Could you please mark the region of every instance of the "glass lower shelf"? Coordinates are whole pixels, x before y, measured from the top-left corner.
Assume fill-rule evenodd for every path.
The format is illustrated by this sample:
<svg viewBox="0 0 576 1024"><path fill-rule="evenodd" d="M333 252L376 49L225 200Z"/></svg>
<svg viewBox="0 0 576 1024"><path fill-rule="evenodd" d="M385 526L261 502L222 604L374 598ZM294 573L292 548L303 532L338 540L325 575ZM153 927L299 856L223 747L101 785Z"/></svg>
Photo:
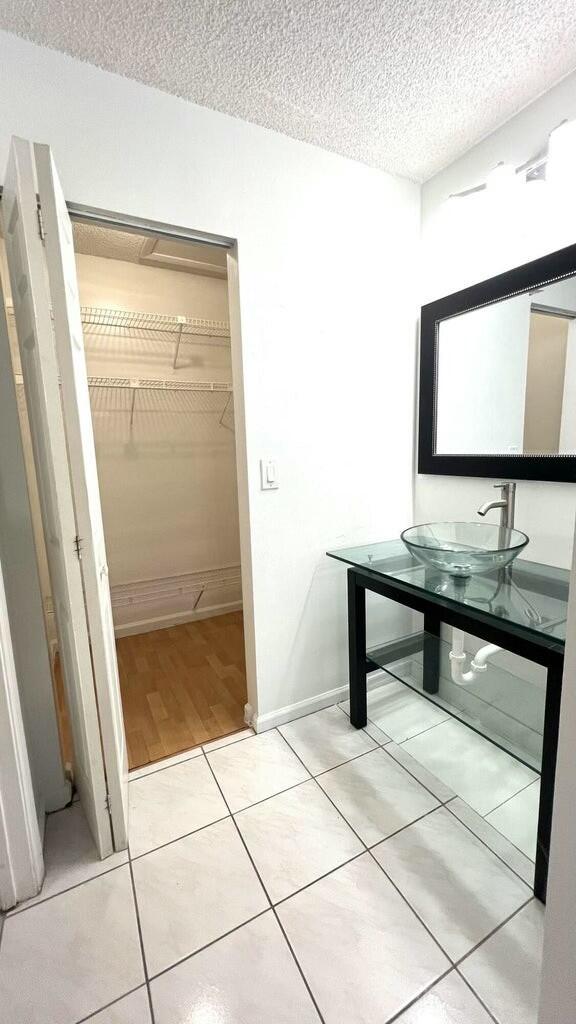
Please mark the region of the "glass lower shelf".
<svg viewBox="0 0 576 1024"><path fill-rule="evenodd" d="M422 633L420 650L391 662L389 648L383 647L368 652L368 657L393 678L400 681L457 719L461 721L537 772L541 769L542 742L545 702L545 673L535 665L534 680L529 681L500 666L501 654L489 661L487 670L471 683L460 685L453 681L449 653L452 645L445 639ZM437 658L439 667L437 693L424 691L423 668L424 640L427 657ZM464 670L469 672L471 657L469 653Z"/></svg>

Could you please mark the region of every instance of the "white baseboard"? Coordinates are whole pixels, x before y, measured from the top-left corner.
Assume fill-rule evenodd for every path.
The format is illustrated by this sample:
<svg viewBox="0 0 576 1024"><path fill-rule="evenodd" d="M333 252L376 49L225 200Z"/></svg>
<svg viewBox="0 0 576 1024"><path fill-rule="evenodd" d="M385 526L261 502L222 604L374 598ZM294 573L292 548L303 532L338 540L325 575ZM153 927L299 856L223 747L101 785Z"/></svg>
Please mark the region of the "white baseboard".
<svg viewBox="0 0 576 1024"><path fill-rule="evenodd" d="M348 685L344 685L261 715L253 715L251 719L247 724L251 725L257 733L263 732L291 721L305 716L348 699L349 691ZM369 680L369 690L391 679L385 671L370 673Z"/></svg>
<svg viewBox="0 0 576 1024"><path fill-rule="evenodd" d="M162 629L186 623L219 616L242 609L242 600L226 603L195 610L190 610L123 623L114 628L116 638L139 634Z"/></svg>

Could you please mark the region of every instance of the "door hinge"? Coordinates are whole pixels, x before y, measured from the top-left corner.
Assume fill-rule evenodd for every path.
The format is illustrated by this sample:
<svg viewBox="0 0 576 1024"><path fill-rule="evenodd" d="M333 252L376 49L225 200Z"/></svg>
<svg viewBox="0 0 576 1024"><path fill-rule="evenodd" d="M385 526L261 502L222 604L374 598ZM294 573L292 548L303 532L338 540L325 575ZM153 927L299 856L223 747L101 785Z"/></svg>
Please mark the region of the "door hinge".
<svg viewBox="0 0 576 1024"><path fill-rule="evenodd" d="M38 226L40 239L44 242L45 238L45 230L42 212L40 205L38 203L37 208L37 212Z"/></svg>
<svg viewBox="0 0 576 1024"><path fill-rule="evenodd" d="M82 540L77 534L74 541L74 545L79 561L82 557Z"/></svg>

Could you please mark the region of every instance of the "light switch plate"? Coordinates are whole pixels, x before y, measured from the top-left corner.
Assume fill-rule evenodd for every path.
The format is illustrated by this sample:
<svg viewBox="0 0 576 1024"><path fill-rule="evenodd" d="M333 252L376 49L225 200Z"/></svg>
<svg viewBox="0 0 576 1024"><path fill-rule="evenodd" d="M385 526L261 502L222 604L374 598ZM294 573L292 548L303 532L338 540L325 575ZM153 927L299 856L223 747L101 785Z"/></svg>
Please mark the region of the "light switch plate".
<svg viewBox="0 0 576 1024"><path fill-rule="evenodd" d="M260 459L260 467L261 489L266 490L278 489L278 470L276 460L272 459Z"/></svg>

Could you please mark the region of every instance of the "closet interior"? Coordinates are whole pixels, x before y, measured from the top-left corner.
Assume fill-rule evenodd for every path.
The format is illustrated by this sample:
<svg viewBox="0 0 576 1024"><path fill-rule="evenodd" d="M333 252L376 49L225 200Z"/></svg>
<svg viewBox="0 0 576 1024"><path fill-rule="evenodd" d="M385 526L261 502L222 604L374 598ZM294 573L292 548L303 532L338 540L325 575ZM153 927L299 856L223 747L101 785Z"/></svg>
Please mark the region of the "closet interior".
<svg viewBox="0 0 576 1024"><path fill-rule="evenodd" d="M159 236L139 234L78 220L73 225L84 339L125 728L130 769L139 767L243 728L246 696L232 376L225 249ZM43 560L39 515L34 514L48 638L52 646L56 700L64 762L74 759L57 652L47 569ZM30 444L24 423L24 443L31 480L32 506L36 505ZM23 388L18 388L25 420Z"/></svg>

